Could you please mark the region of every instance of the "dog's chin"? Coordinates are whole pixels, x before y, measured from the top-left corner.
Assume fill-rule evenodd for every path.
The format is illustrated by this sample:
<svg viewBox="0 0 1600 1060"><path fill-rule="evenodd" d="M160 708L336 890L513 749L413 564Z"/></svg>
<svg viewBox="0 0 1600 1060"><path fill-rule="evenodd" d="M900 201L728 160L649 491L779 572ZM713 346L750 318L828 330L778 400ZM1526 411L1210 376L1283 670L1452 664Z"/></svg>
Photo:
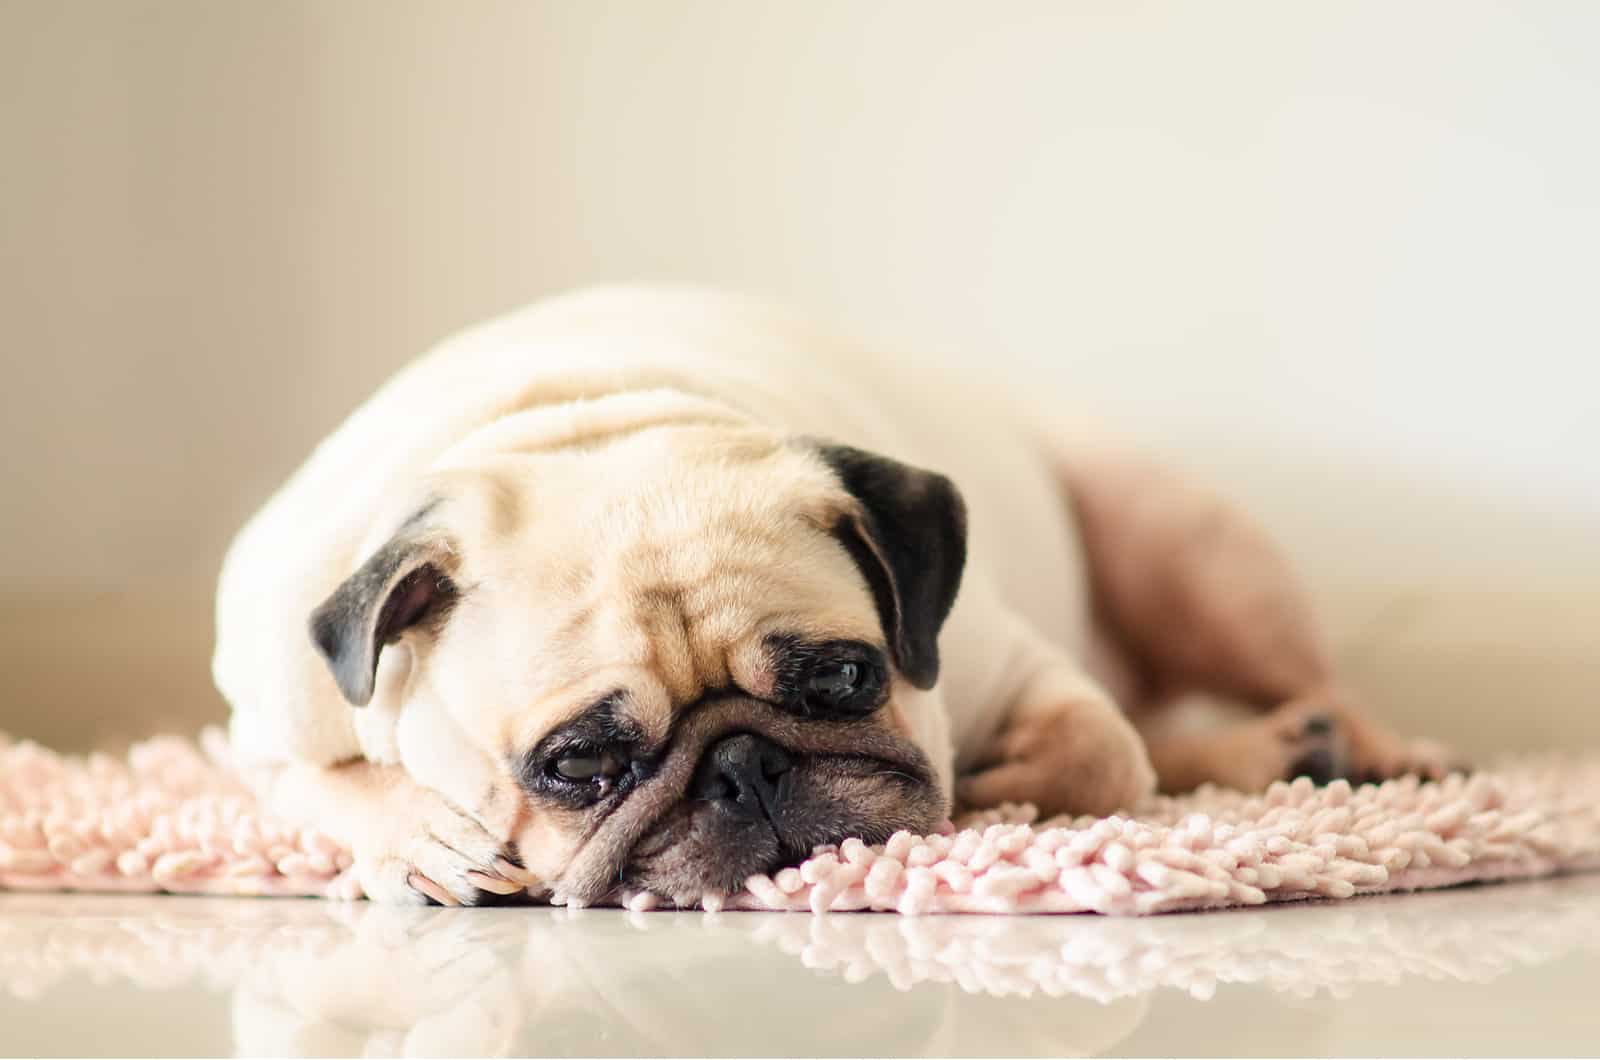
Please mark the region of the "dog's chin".
<svg viewBox="0 0 1600 1060"><path fill-rule="evenodd" d="M817 755L797 766L785 800L770 817L746 815L724 803L684 798L635 844L623 874L624 886L661 896L684 908L700 903L706 895L726 896L742 888L749 876L769 873L804 860L818 847L853 837L879 844L901 829L923 834L933 831L944 817L943 799L936 787L925 779L880 760L836 755Z"/></svg>

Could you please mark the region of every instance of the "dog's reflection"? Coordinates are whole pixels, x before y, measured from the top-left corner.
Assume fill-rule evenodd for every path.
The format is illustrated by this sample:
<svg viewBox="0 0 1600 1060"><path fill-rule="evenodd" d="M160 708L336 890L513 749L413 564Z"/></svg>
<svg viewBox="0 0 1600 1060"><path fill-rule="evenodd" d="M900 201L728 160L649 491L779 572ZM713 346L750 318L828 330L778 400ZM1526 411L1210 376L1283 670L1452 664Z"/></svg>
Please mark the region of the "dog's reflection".
<svg viewBox="0 0 1600 1060"><path fill-rule="evenodd" d="M419 910L358 903L190 902L175 898L74 899L14 896L0 904L0 986L17 998L39 997L84 975L160 989L200 983L231 989L234 1044L239 1055L398 1055L851 1054L1089 1054L1110 1048L1137 1029L1158 990L1175 989L1202 1000L1240 983L1297 996L1343 996L1362 986L1413 978L1481 982L1600 943L1600 915L1590 883L1573 880L1302 907L1130 920L1089 917L930 917L776 914L681 915L539 909Z"/></svg>
<svg viewBox="0 0 1600 1060"><path fill-rule="evenodd" d="M650 917L603 911L506 910L466 914L361 904L340 908L337 925L274 942L266 959L242 972L233 995L233 1022L238 1055L259 1056L595 1055L751 1053L753 1040L767 1051L821 1055L889 1053L932 1040L945 1021L948 1000L939 989L912 992L892 1006L864 1005L851 981L806 970L780 949L752 943L749 929L770 916Z"/></svg>
<svg viewBox="0 0 1600 1060"><path fill-rule="evenodd" d="M1309 907L1128 921L1083 917L1025 918L766 915L670 916L603 911L503 910L493 917L363 906L344 907L341 930L296 951L281 951L242 979L234 1002L238 1047L246 1054L511 1055L715 1054L728 1051L826 1055L913 1052L949 1054L1092 1054L1111 1047L1139 1026L1154 991L1171 987L1203 1000L1229 984L1253 984L1298 996L1343 996L1362 983L1390 983L1407 977L1480 982L1600 940L1600 912L1556 883L1505 888L1506 903L1487 916L1482 891Z"/></svg>
<svg viewBox="0 0 1600 1060"><path fill-rule="evenodd" d="M449 915L447 910L409 910L387 906L342 904L328 907L330 918L325 931L300 931L296 940L278 939L260 963L244 969L232 996L236 1054L243 1056L504 1056L510 1054L527 1009L516 970L521 944L519 933L480 918Z"/></svg>

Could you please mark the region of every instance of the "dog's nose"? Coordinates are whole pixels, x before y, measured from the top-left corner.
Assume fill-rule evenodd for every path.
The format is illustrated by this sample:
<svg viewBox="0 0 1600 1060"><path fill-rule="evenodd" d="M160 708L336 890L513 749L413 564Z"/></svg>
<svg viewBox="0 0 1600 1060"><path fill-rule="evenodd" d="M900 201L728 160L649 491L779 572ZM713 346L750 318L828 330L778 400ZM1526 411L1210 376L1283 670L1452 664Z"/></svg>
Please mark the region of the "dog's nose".
<svg viewBox="0 0 1600 1060"><path fill-rule="evenodd" d="M787 786L782 783L792 766L789 756L775 743L754 734L742 733L722 739L707 750L698 766L692 791L696 798L716 803L731 811L755 818L774 818Z"/></svg>

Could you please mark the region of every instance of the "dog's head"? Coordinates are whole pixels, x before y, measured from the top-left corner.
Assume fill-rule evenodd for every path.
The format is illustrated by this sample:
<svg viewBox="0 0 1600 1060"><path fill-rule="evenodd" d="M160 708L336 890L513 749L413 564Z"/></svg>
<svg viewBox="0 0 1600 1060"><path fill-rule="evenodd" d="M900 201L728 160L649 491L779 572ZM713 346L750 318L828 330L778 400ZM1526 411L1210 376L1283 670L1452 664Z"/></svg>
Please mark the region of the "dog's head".
<svg viewBox="0 0 1600 1060"><path fill-rule="evenodd" d="M956 597L965 553L965 514L950 480L868 452L721 423L648 428L595 444L532 454L497 454L433 475L418 509L311 617L312 634L346 699L359 708L371 700L383 648L404 638L413 658L403 695L433 697L522 790L527 807L517 841L524 863L560 894L591 902L620 887L650 890L684 904L736 890L747 876L798 861L817 845L853 836L879 842L899 829L930 830L948 810L927 749L939 630Z"/></svg>

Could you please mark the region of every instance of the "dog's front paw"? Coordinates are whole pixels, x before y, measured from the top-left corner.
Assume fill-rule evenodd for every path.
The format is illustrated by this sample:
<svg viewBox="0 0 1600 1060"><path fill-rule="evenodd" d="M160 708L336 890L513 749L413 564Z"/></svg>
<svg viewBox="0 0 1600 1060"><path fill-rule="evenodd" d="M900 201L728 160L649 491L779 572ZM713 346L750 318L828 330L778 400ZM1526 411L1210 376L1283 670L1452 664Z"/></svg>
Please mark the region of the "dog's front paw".
<svg viewBox="0 0 1600 1060"><path fill-rule="evenodd" d="M395 904L475 905L485 900L486 895L509 895L524 891L534 881L504 855L502 843L475 821L434 792L418 787L392 792L384 802L381 818L354 845L352 871L369 899Z"/></svg>
<svg viewBox="0 0 1600 1060"><path fill-rule="evenodd" d="M959 810L978 810L1010 802L1033 803L1044 818L1064 814L1101 816L1134 807L1155 790L1157 778L1141 737L1118 710L1097 698L1058 704L1011 722L998 738L989 758L997 761L958 780L956 793Z"/></svg>

